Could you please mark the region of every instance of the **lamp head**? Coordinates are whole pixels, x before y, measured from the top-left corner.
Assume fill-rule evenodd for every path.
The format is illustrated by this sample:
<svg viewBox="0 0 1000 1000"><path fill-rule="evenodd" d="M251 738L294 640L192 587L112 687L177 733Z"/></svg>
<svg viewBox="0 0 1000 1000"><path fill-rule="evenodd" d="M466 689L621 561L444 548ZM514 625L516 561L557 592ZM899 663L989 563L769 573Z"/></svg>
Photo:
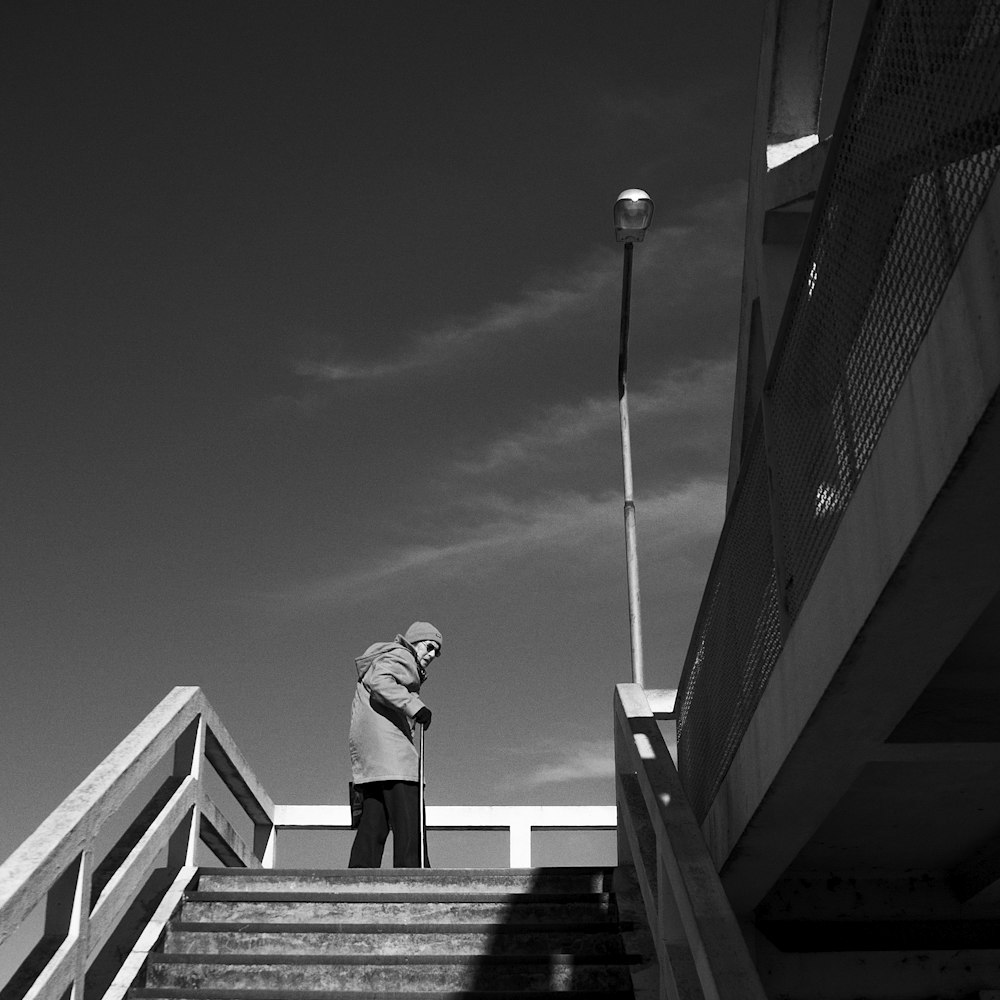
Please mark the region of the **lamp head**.
<svg viewBox="0 0 1000 1000"><path fill-rule="evenodd" d="M616 240L623 243L643 241L646 229L650 226L653 213L653 202L647 193L640 189L627 189L620 194L614 206L614 219Z"/></svg>

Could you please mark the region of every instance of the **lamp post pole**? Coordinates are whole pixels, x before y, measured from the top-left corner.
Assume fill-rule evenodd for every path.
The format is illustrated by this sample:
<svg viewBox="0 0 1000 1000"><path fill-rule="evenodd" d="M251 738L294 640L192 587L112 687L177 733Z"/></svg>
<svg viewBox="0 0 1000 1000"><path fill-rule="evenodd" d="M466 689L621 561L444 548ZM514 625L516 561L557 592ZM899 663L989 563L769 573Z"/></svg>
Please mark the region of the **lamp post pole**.
<svg viewBox="0 0 1000 1000"><path fill-rule="evenodd" d="M619 196L614 211L617 241L624 243L624 249L618 379L618 390L622 446L625 533L632 676L633 683L644 686L644 675L640 595L637 550L636 515L634 499L627 387L627 375L631 280L634 243L642 241L652 218L653 204L646 192L636 189L628 189Z"/></svg>

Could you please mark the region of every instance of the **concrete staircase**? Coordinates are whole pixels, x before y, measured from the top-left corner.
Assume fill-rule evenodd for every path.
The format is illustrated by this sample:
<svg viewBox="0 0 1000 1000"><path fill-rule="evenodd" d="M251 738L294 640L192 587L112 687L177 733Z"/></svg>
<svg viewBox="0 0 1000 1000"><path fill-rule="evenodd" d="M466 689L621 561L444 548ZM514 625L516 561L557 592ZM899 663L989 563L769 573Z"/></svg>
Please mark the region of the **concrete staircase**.
<svg viewBox="0 0 1000 1000"><path fill-rule="evenodd" d="M266 871L239 869L204 869L168 929L162 952L149 956L145 985L131 990L133 999L317 1000L366 996L391 998L504 996L539 997L565 992L576 998L633 997L632 969L644 964L638 954L629 954L623 941L636 931L635 921L620 919L611 869L551 868L512 870L408 870Z"/></svg>

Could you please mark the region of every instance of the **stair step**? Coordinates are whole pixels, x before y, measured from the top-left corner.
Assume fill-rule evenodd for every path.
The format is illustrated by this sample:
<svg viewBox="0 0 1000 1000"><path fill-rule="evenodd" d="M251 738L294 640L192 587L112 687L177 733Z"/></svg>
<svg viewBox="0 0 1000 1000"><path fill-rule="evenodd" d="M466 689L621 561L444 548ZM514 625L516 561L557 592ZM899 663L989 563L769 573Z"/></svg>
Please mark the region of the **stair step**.
<svg viewBox="0 0 1000 1000"><path fill-rule="evenodd" d="M631 975L645 960L626 951L620 932L636 930L632 921L620 921L612 886L613 870L608 868L512 870L334 870L330 871L202 869L196 891L188 891L164 938L164 953L150 953L143 985L130 990L132 1000L425 1000L502 1000L506 997L534 1000L568 994L575 1000L627 1000L633 996Z"/></svg>
<svg viewBox="0 0 1000 1000"><path fill-rule="evenodd" d="M591 956L555 953L535 956L513 955L428 955L340 956L336 958L294 955L278 956L188 955L151 955L146 986L178 989L197 988L225 981L227 986L261 990L349 990L356 991L469 990L556 991L579 990L628 990L631 985L628 966L639 958L628 954Z"/></svg>
<svg viewBox="0 0 1000 1000"><path fill-rule="evenodd" d="M225 902L257 901L270 903L277 902L370 902L377 904L392 902L412 903L417 902L474 902L505 903L514 906L522 906L540 902L560 904L576 902L607 903L610 894L605 892L570 893L516 892L472 892L460 890L438 892L398 891L371 892L357 891L306 891L284 892L229 891L209 892L198 890L187 892L185 898L192 901Z"/></svg>
<svg viewBox="0 0 1000 1000"><path fill-rule="evenodd" d="M334 990L314 990L304 991L277 989L259 990L204 988L144 988L133 988L129 995L137 1000L373 1000L372 992L368 991ZM571 1000L628 1000L634 996L632 990L600 989L555 991L547 990L479 990L379 991L378 1000L553 1000L560 997L567 997Z"/></svg>
<svg viewBox="0 0 1000 1000"><path fill-rule="evenodd" d="M420 893L380 894L327 893L305 894L266 893L254 896L249 894L192 892L187 895L182 910L183 922L324 923L451 923L457 920L463 923L601 921L612 921L614 910L609 894L425 894Z"/></svg>
<svg viewBox="0 0 1000 1000"><path fill-rule="evenodd" d="M250 889L255 892L350 891L367 894L404 891L409 892L485 891L494 892L599 892L610 890L613 870L606 868L532 868L528 869L377 869L303 870L207 869L200 874L198 887L201 891L220 892Z"/></svg>
<svg viewBox="0 0 1000 1000"><path fill-rule="evenodd" d="M620 934L621 926L607 923L517 924L471 924L463 922L446 927L439 924L296 924L196 923L178 922L170 927L165 946L167 953L192 954L198 953L271 955L278 954L340 955L439 954L539 954L561 953L584 954L620 954L623 950Z"/></svg>

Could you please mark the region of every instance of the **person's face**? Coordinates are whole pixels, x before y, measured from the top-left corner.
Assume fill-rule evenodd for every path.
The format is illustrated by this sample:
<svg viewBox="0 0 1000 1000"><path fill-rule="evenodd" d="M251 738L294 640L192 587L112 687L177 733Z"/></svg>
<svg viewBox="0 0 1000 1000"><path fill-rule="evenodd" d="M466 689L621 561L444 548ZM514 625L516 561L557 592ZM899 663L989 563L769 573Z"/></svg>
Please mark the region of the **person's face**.
<svg viewBox="0 0 1000 1000"><path fill-rule="evenodd" d="M420 666L426 668L433 659L440 654L441 647L434 640L422 640L414 644Z"/></svg>

